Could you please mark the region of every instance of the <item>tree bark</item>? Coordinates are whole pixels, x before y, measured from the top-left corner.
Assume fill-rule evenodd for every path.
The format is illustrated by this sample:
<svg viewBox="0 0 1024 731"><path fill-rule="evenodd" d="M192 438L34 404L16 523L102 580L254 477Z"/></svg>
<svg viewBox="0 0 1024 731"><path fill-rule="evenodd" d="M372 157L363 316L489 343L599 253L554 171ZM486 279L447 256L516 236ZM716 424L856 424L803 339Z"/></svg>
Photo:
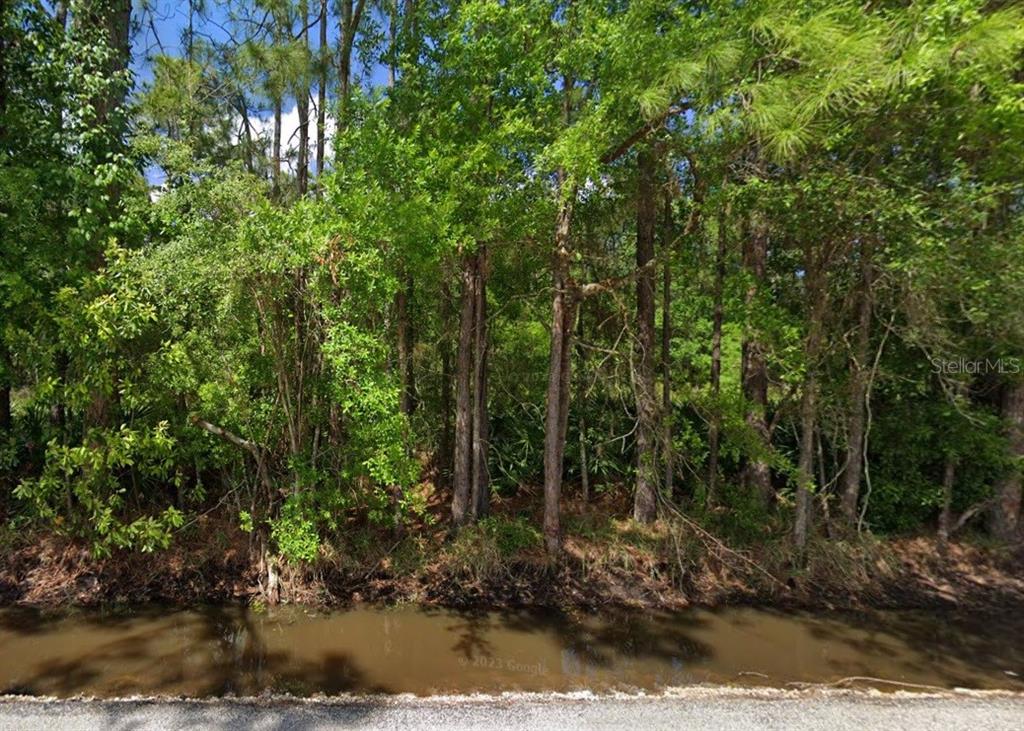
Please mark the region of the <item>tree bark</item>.
<svg viewBox="0 0 1024 731"><path fill-rule="evenodd" d="M304 196L308 190L309 168L309 103L310 93L308 77L304 72L302 82L296 91L297 103L299 142L297 164L297 184L299 196ZM302 0L299 5L300 19L302 30L303 47L308 52L309 45L308 32L308 0Z"/></svg>
<svg viewBox="0 0 1024 731"><path fill-rule="evenodd" d="M57 429L62 441L63 439L63 434L66 424L66 418L67 410L62 394L61 399L52 404L50 410L50 425ZM55 355L55 368L59 382L63 388L67 383L69 362L70 358L66 350L60 348Z"/></svg>
<svg viewBox="0 0 1024 731"><path fill-rule="evenodd" d="M800 409L800 422L801 428L796 497L796 512L794 528L794 538L797 548L802 551L806 547L811 508L810 497L814 484L814 437L817 419L818 362L823 334L824 307L825 303L824 274L813 250L813 245L808 244L805 250L805 281L807 304L808 329L804 347L805 364L806 372Z"/></svg>
<svg viewBox="0 0 1024 731"><path fill-rule="evenodd" d="M366 0L340 0L341 15L339 33L340 37L339 48L339 130L347 126L348 122L351 93L351 60L354 43Z"/></svg>
<svg viewBox="0 0 1024 731"><path fill-rule="evenodd" d="M671 317L672 295L671 249L672 235L672 218L671 199L666 197L662 248L664 259L663 267L662 300L661 362L662 370L662 457L664 469L664 484L665 494L671 498L673 494L674 471L671 390L671 346L672 332Z"/></svg>
<svg viewBox="0 0 1024 731"><path fill-rule="evenodd" d="M571 380L571 339L577 295L570 268L572 252L571 231L573 208L577 193L575 185L567 189L567 177L564 168L557 171L558 193L561 197L555 224L552 268L553 284L552 319L548 381L546 395L545 431L543 465L544 471L544 509L543 528L546 550L552 558L561 551L560 506L562 486L565 436L568 421L569 387ZM562 126L567 129L571 122L572 110L571 91L576 83L569 74L563 78Z"/></svg>
<svg viewBox="0 0 1024 731"><path fill-rule="evenodd" d="M649 265L654 257L656 218L655 159L650 150L645 148L640 151L638 160L636 265L639 271L636 290L637 313L633 376L637 419L635 492L634 497L634 519L641 523L650 523L655 519L657 512L658 471L657 446L657 404L654 381L654 367L656 347L655 328L654 268Z"/></svg>
<svg viewBox="0 0 1024 731"><path fill-rule="evenodd" d="M768 387L767 365L763 346L757 333L747 331L742 344L741 382L746 411L745 418L747 426L760 442L760 447L765 453L769 450L770 436L767 419ZM763 223L755 219L752 223L750 233L744 237L743 264L750 282L744 299L748 313L755 305L759 291L764 282L766 269L768 236ZM742 479L745 489L755 491L766 504L773 498L769 464L760 455L745 459Z"/></svg>
<svg viewBox="0 0 1024 731"><path fill-rule="evenodd" d="M273 106L274 123L273 128L272 157L272 192L275 199L279 197L280 191L281 171L282 167L281 163L282 131L282 102L280 98L275 98Z"/></svg>
<svg viewBox="0 0 1024 731"><path fill-rule="evenodd" d="M450 329L453 311L452 296L446 273L443 273L442 290L441 294L442 302L442 333L440 346L441 358L440 407L442 417L441 432L439 442L438 471L443 482L450 483L452 478L454 436L452 432L452 351L450 341Z"/></svg>
<svg viewBox="0 0 1024 731"><path fill-rule="evenodd" d="M861 247L861 288L858 312L858 325L851 368L850 413L848 424L848 451L842 491L841 508L844 520L848 526L856 526L861 477L863 473L865 422L865 402L869 372L868 365L872 311L871 291L872 281L872 268L868 243L863 243Z"/></svg>
<svg viewBox="0 0 1024 731"><path fill-rule="evenodd" d="M955 480L956 462L952 456L948 456L945 461L942 485L942 502L938 524L938 543L942 553L946 550L951 532L952 518L952 508L953 492Z"/></svg>
<svg viewBox="0 0 1024 731"><path fill-rule="evenodd" d="M474 379L472 430L473 434L472 447L472 510L474 519L478 520L487 516L490 510L490 491L488 462L489 446L489 419L487 406L488 366L488 331L486 289L488 266L487 247L482 243L478 248L474 270L476 281L474 288L475 302L474 313Z"/></svg>
<svg viewBox="0 0 1024 731"><path fill-rule="evenodd" d="M318 49L319 61L319 71L316 124L316 171L318 179L323 173L325 159L326 141L326 99L328 75L328 66L326 56L328 45L328 30L327 26L328 14L328 0L321 0L319 19L319 45ZM318 184L317 192L318 196L323 192Z"/></svg>
<svg viewBox="0 0 1024 731"><path fill-rule="evenodd" d="M396 58L397 30L398 0L391 0L391 6L388 10L388 51L387 74L387 87L390 91L394 87L396 78Z"/></svg>
<svg viewBox="0 0 1024 731"><path fill-rule="evenodd" d="M590 502L590 479L587 448L587 434L586 411L584 402L586 370L586 350L582 345L585 336L584 317L584 311L581 302L577 315L577 372L576 383L577 389L576 398L578 406L578 431L580 460L581 499L585 506Z"/></svg>
<svg viewBox="0 0 1024 731"><path fill-rule="evenodd" d="M816 418L816 393L817 383L814 374L809 374L805 380L800 412L801 435L798 465L798 481L796 495L796 509L794 529L794 540L798 549L803 550L806 545L810 515L810 494L814 484L813 471L814 433Z"/></svg>
<svg viewBox="0 0 1024 731"><path fill-rule="evenodd" d="M252 126L249 117L245 99L243 95L239 93L236 103L238 112L242 118L242 133L244 141L242 154L244 163L247 171L251 174L255 174L256 168L253 158L254 146L252 136Z"/></svg>
<svg viewBox="0 0 1024 731"><path fill-rule="evenodd" d="M715 271L713 287L713 327L712 332L710 381L711 387L711 417L709 427L709 452L707 482L708 486L707 500L709 505L714 503L716 498L719 455L719 443L721 424L721 415L719 402L721 373L721 344L724 313L723 300L726 247L726 215L720 215L718 223L718 239L715 262Z"/></svg>
<svg viewBox="0 0 1024 731"><path fill-rule="evenodd" d="M476 295L475 289L477 282L474 256L465 253L462 260L462 284L458 349L456 361L456 405L452 513L453 521L456 526L462 526L470 516L473 475L473 400L472 389Z"/></svg>
<svg viewBox="0 0 1024 731"><path fill-rule="evenodd" d="M560 516L560 504L563 472L564 436L563 425L567 419L568 396L567 391L571 367L569 353L575 296L572 286L569 267L571 252L570 232L575 189L561 203L556 220L553 278L552 324L548 383L546 395L544 458L544 517L543 526L546 549L550 555L556 555L561 549Z"/></svg>
<svg viewBox="0 0 1024 731"><path fill-rule="evenodd" d="M993 535L1001 540L1012 541L1019 537L1021 522L1022 484L1021 463L1024 458L1024 381L1011 385L1004 385L1001 397L1001 412L1006 425L1009 453L1012 465L1006 474L996 483L994 501L989 516L989 526Z"/></svg>
<svg viewBox="0 0 1024 731"><path fill-rule="evenodd" d="M489 441L489 419L487 409L487 334L486 303L487 249L482 243L475 253L463 255L462 264L462 299L460 311L459 342L456 369L457 390L452 514L454 523L459 526L489 514L489 473L487 464Z"/></svg>
<svg viewBox="0 0 1024 731"><path fill-rule="evenodd" d="M12 425L11 394L12 390L10 384L6 382L0 385L0 432L9 432Z"/></svg>
<svg viewBox="0 0 1024 731"><path fill-rule="evenodd" d="M6 434L12 429L12 386L13 380L7 348L0 348L0 433Z"/></svg>

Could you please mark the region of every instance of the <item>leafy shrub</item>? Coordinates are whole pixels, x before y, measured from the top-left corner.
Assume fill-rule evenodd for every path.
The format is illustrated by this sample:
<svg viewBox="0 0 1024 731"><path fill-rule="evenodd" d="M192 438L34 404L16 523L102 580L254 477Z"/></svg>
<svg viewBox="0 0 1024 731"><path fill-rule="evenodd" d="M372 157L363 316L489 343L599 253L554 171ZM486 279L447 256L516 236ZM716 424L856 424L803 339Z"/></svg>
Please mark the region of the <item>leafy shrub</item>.
<svg viewBox="0 0 1024 731"><path fill-rule="evenodd" d="M541 544L541 535L524 517L510 518L493 516L484 519L473 525L464 527L459 533L448 552L448 557L452 568L458 573L467 574L478 581L506 572L508 560Z"/></svg>
<svg viewBox="0 0 1024 731"><path fill-rule="evenodd" d="M127 504L128 484L135 481L163 484L180 480L180 474L174 471L171 458L176 442L168 433L168 423L162 421L152 428L93 429L84 445L68 446L51 442L47 450L46 466L40 478L22 481L13 493L23 503L30 519L48 523L57 528L92 541L94 555L109 555L114 548L130 549L147 552L168 547L174 531L184 523L184 516L176 507L169 506L154 514L138 516Z"/></svg>
<svg viewBox="0 0 1024 731"><path fill-rule="evenodd" d="M485 536L494 543L501 556L507 558L526 550L534 548L540 545L541 537L536 528L523 517L508 518L500 516L490 516L478 522L478 530Z"/></svg>
<svg viewBox="0 0 1024 731"><path fill-rule="evenodd" d="M282 556L291 561L305 561L310 562L316 559L320 548L320 538L316 523L312 520L299 501L288 499L282 508L280 517L271 522L271 536Z"/></svg>

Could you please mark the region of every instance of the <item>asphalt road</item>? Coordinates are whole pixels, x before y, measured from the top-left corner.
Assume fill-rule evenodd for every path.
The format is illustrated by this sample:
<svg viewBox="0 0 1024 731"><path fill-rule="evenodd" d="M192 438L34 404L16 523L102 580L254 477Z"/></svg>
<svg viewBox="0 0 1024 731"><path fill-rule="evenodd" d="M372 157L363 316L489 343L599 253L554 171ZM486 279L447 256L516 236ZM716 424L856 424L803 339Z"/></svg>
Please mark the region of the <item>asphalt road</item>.
<svg viewBox="0 0 1024 731"><path fill-rule="evenodd" d="M1024 695L980 694L948 694L938 695L808 691L803 692L694 689L656 697L512 696L485 698L379 698L316 700L269 699L196 701L180 700L42 700L11 698L0 699L0 729L135 731L141 729L249 729L271 731L347 728L372 729L494 729L505 731L554 728L637 729L729 729L821 729L829 731L864 731L876 729L1000 731L1024 729Z"/></svg>

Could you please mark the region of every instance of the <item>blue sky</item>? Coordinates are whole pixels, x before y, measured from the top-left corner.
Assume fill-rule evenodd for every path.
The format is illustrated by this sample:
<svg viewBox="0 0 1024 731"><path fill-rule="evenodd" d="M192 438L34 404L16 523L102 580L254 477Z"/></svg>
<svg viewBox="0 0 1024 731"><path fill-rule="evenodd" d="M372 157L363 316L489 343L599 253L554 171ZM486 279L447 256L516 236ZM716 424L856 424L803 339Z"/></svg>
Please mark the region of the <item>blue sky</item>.
<svg viewBox="0 0 1024 731"><path fill-rule="evenodd" d="M182 55L184 51L184 34L188 25L189 3L175 0L136 0L133 4L133 20L136 30L133 39L133 67L138 84L144 83L151 78L149 59L156 54ZM203 11L194 15L193 27L196 40L219 43L229 40L231 32L238 33L239 27L232 22L228 4L207 0L195 0L195 7L203 6ZM382 85L386 77L386 69L378 63L372 68L367 81L372 86ZM332 12L328 27L328 46L335 46L339 35L336 15ZM318 27L310 27L310 44L316 49L319 35ZM357 78L363 75L365 69L360 67L358 59L353 58ZM317 0L310 0L311 12L320 8Z"/></svg>
<svg viewBox="0 0 1024 731"><path fill-rule="evenodd" d="M185 35L189 19L189 2L174 0L135 0L133 7L132 65L137 91L152 79L151 63L154 56L161 54L180 56L186 52ZM229 41L232 34L237 36L245 30L232 17L229 4L208 0L194 0L193 31L196 42L219 43ZM374 64L367 75L358 58L353 58L354 78L370 88L385 84L386 70L381 64ZM283 117L283 137L286 142L293 136L298 120L295 100L288 100L285 105ZM332 12L328 27L328 45L335 47L339 36L336 14ZM160 169L152 168L145 173L150 184L159 184L164 179ZM255 110L255 114L266 126L270 124L271 109ZM314 49L318 46L319 27L312 26L309 33L310 43ZM309 0L311 13L319 10L319 1Z"/></svg>

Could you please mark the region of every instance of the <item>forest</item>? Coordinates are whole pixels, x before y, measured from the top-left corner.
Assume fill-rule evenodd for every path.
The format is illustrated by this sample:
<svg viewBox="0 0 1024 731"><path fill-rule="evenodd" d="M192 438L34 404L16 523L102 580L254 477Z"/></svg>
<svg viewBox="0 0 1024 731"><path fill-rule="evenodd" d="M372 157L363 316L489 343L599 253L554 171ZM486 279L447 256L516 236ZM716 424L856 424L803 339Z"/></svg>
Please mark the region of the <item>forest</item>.
<svg viewBox="0 0 1024 731"><path fill-rule="evenodd" d="M1020 546L1024 408L1024 5L1006 0L235 0L162 3L155 0L4 0L0 6L0 598L17 601L41 575L80 587L99 568L158 597L186 584L193 598L232 593L271 603L353 595L422 598L472 585L485 602L504 591L525 603L570 590L655 596L666 587L694 597L711 584L781 592L832 576L836 591L881 568L898 584L909 545L921 561L1010 562Z"/></svg>

